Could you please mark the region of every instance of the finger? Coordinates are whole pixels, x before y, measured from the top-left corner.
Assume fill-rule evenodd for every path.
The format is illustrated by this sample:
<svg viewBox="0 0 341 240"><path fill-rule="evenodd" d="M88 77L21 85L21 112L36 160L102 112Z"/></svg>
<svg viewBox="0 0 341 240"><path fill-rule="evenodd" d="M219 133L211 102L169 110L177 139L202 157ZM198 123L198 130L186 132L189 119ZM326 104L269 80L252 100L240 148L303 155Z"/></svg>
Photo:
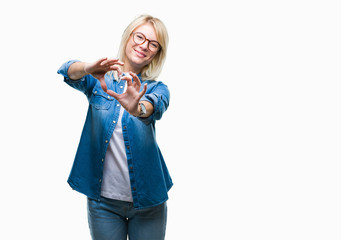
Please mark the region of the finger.
<svg viewBox="0 0 341 240"><path fill-rule="evenodd" d="M140 79L138 77L135 73L131 72L128 73L133 77L134 81L135 84L136 82L136 86L138 87L139 90L141 86L141 84Z"/></svg>
<svg viewBox="0 0 341 240"><path fill-rule="evenodd" d="M106 93L107 91L107 87L104 77L100 79L99 79L101 87Z"/></svg>
<svg viewBox="0 0 341 240"><path fill-rule="evenodd" d="M127 81L127 85L130 86L132 86L132 77L128 75L126 75L122 77L121 80L126 80Z"/></svg>
<svg viewBox="0 0 341 240"><path fill-rule="evenodd" d="M96 65L98 65L103 66L103 62L107 60L107 57L103 57L105 58L99 58L101 59L97 60Z"/></svg>
<svg viewBox="0 0 341 240"><path fill-rule="evenodd" d="M118 59L114 59L111 61L115 64L117 64L123 66L124 64L124 62L123 62Z"/></svg>
<svg viewBox="0 0 341 240"><path fill-rule="evenodd" d="M147 89L147 84L144 84L143 90L139 93L139 98L143 98L141 97L146 93Z"/></svg>
<svg viewBox="0 0 341 240"><path fill-rule="evenodd" d="M117 100L119 99L117 98L121 95L119 94L118 94L115 92L111 90L107 90L107 94L108 94L113 97Z"/></svg>
<svg viewBox="0 0 341 240"><path fill-rule="evenodd" d="M118 71L117 69L118 75L118 76L122 76L123 72L120 66L119 68L117 65Z"/></svg>
<svg viewBox="0 0 341 240"><path fill-rule="evenodd" d="M124 64L123 62L118 59L105 59L102 63L101 61L101 66L109 66L114 65L114 64L123 66Z"/></svg>
<svg viewBox="0 0 341 240"><path fill-rule="evenodd" d="M108 62L109 61L107 57L103 58L102 58L100 62L100 66L105 66Z"/></svg>
<svg viewBox="0 0 341 240"><path fill-rule="evenodd" d="M110 66L109 70L116 71L117 71L119 77L120 76L122 75L122 71L120 66L118 66L112 65L114 66Z"/></svg>

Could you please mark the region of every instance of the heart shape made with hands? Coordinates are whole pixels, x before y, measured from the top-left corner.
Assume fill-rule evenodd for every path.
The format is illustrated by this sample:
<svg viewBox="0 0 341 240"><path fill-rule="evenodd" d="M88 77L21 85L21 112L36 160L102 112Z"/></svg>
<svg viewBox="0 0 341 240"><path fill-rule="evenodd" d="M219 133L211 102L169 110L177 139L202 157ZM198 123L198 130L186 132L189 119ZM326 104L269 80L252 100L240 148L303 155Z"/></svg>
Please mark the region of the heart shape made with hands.
<svg viewBox="0 0 341 240"><path fill-rule="evenodd" d="M95 78L100 81L100 85L105 92L116 99L130 114L134 115L138 115L139 111L139 102L142 97L146 92L147 88L147 84L145 84L141 91L141 82L139 78L136 73L130 72L122 74L121 67L125 64L118 59L113 59L103 58L91 63L87 63L84 67L84 71L89 74L90 74ZM121 94L119 94L107 88L107 85L105 81L105 74L110 71L115 71L121 76L121 80L127 80L127 88L125 92Z"/></svg>

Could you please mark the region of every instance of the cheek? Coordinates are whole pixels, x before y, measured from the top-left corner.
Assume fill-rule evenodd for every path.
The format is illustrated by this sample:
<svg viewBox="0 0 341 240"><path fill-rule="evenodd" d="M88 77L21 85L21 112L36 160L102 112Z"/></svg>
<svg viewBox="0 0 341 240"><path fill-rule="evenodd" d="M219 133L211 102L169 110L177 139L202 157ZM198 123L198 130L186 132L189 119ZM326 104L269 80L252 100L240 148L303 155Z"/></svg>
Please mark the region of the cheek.
<svg viewBox="0 0 341 240"><path fill-rule="evenodd" d="M132 47L131 44L127 44L126 49L125 51L127 56L129 56L130 55L132 51Z"/></svg>
<svg viewBox="0 0 341 240"><path fill-rule="evenodd" d="M150 61L151 61L155 58L157 54L152 54L150 57Z"/></svg>
<svg viewBox="0 0 341 240"><path fill-rule="evenodd" d="M125 52L127 56L129 56L134 52L133 48L134 46L135 45L130 42L132 41L129 41L126 46Z"/></svg>

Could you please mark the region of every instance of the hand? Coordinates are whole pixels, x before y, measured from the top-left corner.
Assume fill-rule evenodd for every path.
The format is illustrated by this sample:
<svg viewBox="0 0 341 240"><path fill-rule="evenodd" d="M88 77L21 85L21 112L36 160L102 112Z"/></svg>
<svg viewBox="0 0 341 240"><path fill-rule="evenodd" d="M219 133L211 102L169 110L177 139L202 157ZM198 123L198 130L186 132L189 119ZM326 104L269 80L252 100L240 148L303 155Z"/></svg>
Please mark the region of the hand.
<svg viewBox="0 0 341 240"><path fill-rule="evenodd" d="M109 71L117 71L120 76L122 73L120 66L124 65L125 64L118 59L114 59L102 58L92 63L86 63L84 66L84 72L90 74L94 77L99 80L102 88L106 93L107 91L107 84L106 86L104 75Z"/></svg>
<svg viewBox="0 0 341 240"><path fill-rule="evenodd" d="M129 113L134 116L138 116L140 112L139 109L139 102L142 97L146 92L147 88L147 84L144 84L143 90L140 93L141 83L138 77L135 73L131 72L128 73L132 76L124 76L120 79L125 80L127 80L127 87L126 91L122 94L118 94L115 92L111 90L107 90L107 93L115 98L122 106ZM133 78L134 82L131 82Z"/></svg>

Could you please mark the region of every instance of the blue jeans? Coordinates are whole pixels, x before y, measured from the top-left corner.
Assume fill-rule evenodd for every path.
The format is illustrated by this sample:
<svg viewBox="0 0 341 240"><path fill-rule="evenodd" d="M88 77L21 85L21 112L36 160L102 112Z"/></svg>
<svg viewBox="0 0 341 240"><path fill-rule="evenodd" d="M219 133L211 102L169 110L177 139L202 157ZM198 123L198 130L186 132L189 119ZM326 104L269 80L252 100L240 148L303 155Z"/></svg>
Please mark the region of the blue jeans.
<svg viewBox="0 0 341 240"><path fill-rule="evenodd" d="M164 203L155 207L138 210L134 209L133 204L130 202L115 200L102 197L100 201L93 200L88 198L87 207L88 205L88 219L90 231L93 240L126 240L128 235L130 240L163 240L165 236L167 216L167 205Z"/></svg>

